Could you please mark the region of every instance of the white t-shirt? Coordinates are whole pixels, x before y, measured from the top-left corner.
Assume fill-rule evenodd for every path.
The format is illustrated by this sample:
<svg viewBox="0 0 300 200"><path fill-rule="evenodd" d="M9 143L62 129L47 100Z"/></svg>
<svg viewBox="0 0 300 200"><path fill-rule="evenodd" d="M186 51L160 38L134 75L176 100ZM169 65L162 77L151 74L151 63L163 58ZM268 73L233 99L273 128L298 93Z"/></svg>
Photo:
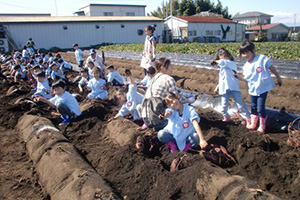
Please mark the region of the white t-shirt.
<svg viewBox="0 0 300 200"><path fill-rule="evenodd" d="M85 67L88 67L88 63L91 61L94 63L95 67L99 67L102 71L102 72L104 71L104 67L103 60L99 55L96 55L95 59L94 59L90 56L87 58Z"/></svg>
<svg viewBox="0 0 300 200"><path fill-rule="evenodd" d="M199 124L200 118L194 108L186 104L183 104L183 108L182 115L180 116L178 111L176 110L168 109L165 111L171 111L172 115L168 118L168 123L166 127L164 129L168 130L173 136L176 141L179 150L183 150L185 148L186 142L187 137L192 134L196 132L192 122L195 118Z"/></svg>
<svg viewBox="0 0 300 200"><path fill-rule="evenodd" d="M250 95L254 96L258 96L262 94L271 90L275 85L270 73L269 68L272 64L271 60L267 57L263 55L256 55L251 63L247 61L244 65L243 70L243 74L248 83L248 91Z"/></svg>
<svg viewBox="0 0 300 200"><path fill-rule="evenodd" d="M52 95L51 94L51 89L49 85L48 79L46 77L45 79L42 83L38 81L37 82L37 89L36 93L40 93L43 94L44 97L48 99L50 99ZM46 93L47 91L47 95Z"/></svg>
<svg viewBox="0 0 300 200"><path fill-rule="evenodd" d="M137 120L141 118L138 113L136 109L136 106L142 103L142 101L144 97L143 95L137 92L137 86L130 83L128 93L127 92L126 97L127 101L124 103L119 111L119 115L123 117L129 112L133 117L134 120Z"/></svg>
<svg viewBox="0 0 300 200"><path fill-rule="evenodd" d="M124 84L123 77L118 71L115 70L111 72L109 74L108 72L107 78L109 83L113 82L114 79L121 84Z"/></svg>
<svg viewBox="0 0 300 200"><path fill-rule="evenodd" d="M75 97L67 91L65 91L61 96L55 95L52 99L51 97L50 102L57 106L60 104L63 104L67 106L72 112L76 114L76 116L80 116L81 115L81 111L78 103Z"/></svg>
<svg viewBox="0 0 300 200"><path fill-rule="evenodd" d="M106 86L106 82L105 80L100 78L98 81L94 78L90 80L89 81L87 87L91 89L92 91L92 93L99 94L97 93L107 92L106 88L105 84Z"/></svg>
<svg viewBox="0 0 300 200"><path fill-rule="evenodd" d="M75 49L75 56L76 60L78 63L83 60L83 53L81 49L77 49L76 51Z"/></svg>
<svg viewBox="0 0 300 200"><path fill-rule="evenodd" d="M237 72L237 67L235 62L230 60L222 59L219 64L220 69L219 74L219 94L221 95L226 94L227 89L228 90L235 91L240 91L239 82L238 78L235 77L233 71Z"/></svg>

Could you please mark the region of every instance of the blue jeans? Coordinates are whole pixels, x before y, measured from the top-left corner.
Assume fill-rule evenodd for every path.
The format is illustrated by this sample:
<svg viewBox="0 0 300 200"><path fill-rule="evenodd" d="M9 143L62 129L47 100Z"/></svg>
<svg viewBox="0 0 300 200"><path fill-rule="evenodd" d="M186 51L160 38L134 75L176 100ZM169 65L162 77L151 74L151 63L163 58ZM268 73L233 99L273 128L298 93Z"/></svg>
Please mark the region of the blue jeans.
<svg viewBox="0 0 300 200"><path fill-rule="evenodd" d="M265 104L268 92L264 92L266 93L261 94L258 96L254 96L250 95L251 101L251 114L255 115L259 115L261 118L265 118L266 117Z"/></svg>
<svg viewBox="0 0 300 200"><path fill-rule="evenodd" d="M175 138L173 136L168 130L164 129L163 129L159 131L157 136L160 142L164 143L165 144L169 143L171 141L175 143L176 144ZM186 142L191 144L193 146L198 145L200 141L199 136L196 132L191 134L186 138Z"/></svg>
<svg viewBox="0 0 300 200"><path fill-rule="evenodd" d="M250 113L245 105L243 101L242 96L240 91L236 91L228 90L227 89L226 94L221 95L222 114L224 116L229 116L228 111L228 103L230 95L232 96L237 104L238 108L246 117L248 120L250 117Z"/></svg>

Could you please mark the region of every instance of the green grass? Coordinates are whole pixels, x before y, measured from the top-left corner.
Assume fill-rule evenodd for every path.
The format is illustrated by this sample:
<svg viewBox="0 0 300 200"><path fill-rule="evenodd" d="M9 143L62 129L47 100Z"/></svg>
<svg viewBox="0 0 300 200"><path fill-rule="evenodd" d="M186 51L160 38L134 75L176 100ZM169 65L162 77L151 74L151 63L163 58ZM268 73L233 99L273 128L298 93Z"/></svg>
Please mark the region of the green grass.
<svg viewBox="0 0 300 200"><path fill-rule="evenodd" d="M217 49L222 47L228 49L234 56L238 56L238 52L240 43L179 43L165 44L159 43L157 47L157 53L163 52L174 53L196 54L209 55L216 55ZM258 42L260 43L255 43L256 47L256 54L263 54L268 56L272 58L281 59L295 59L300 60L300 42ZM143 50L144 44L140 43L136 43L134 44L119 44L104 46L101 47L102 50L116 51L137 52L142 52Z"/></svg>

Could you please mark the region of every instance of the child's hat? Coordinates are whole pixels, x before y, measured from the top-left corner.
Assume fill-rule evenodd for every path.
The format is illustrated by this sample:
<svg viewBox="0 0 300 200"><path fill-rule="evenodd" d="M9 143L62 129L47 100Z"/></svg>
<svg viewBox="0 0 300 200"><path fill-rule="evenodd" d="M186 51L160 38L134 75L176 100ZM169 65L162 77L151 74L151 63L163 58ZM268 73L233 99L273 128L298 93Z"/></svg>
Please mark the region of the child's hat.
<svg viewBox="0 0 300 200"><path fill-rule="evenodd" d="M90 54L96 54L96 50L95 49L91 49L90 52Z"/></svg>
<svg viewBox="0 0 300 200"><path fill-rule="evenodd" d="M51 70L53 67L53 66L57 66L57 65L54 61L50 66Z"/></svg>
<svg viewBox="0 0 300 200"><path fill-rule="evenodd" d="M106 68L109 69L114 69L114 66L112 65L110 65Z"/></svg>

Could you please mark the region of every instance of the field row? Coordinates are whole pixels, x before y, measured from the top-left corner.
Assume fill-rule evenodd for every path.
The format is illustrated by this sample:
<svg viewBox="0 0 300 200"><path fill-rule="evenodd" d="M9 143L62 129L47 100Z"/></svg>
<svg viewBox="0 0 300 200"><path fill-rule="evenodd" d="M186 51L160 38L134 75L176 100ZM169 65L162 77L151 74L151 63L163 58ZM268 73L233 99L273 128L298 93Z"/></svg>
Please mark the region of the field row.
<svg viewBox="0 0 300 200"><path fill-rule="evenodd" d="M222 47L227 49L231 52L233 56L239 56L239 47L240 43L179 43L173 43L171 44L158 44L157 49L157 53L176 53L193 54L212 55L216 55L217 50ZM285 59L300 60L300 42L262 42L260 43L255 43L257 50L257 54L263 54L268 56L274 59ZM136 44L119 44L104 46L101 47L102 50L115 51L119 51L142 52L145 44L139 43Z"/></svg>

